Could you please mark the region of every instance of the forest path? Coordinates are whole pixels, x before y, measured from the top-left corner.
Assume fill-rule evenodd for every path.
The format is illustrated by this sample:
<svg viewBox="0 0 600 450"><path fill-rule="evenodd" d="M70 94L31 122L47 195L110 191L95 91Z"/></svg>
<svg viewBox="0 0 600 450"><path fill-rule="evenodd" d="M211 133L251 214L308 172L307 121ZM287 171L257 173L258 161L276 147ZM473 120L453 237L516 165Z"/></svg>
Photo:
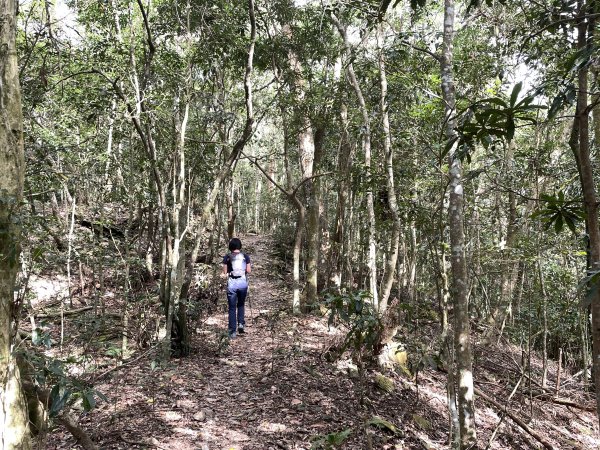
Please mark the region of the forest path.
<svg viewBox="0 0 600 450"><path fill-rule="evenodd" d="M400 373L385 372L396 381L393 392L381 391L374 382L375 373L370 371L363 386L365 402L359 405L360 382L348 370L348 361L327 362L322 354L333 339L339 339L344 330L328 327L326 318L309 314L292 316L289 283L282 274L281 263L274 255L274 242L268 236L243 236L244 250L250 254L253 266L246 318L247 333L231 341L227 339L227 321L225 287L221 280L217 309L192 321L192 355L184 358L172 358L164 368L158 364L157 347L143 351L124 364L111 369L109 377L101 377L93 387L110 398L89 413L79 415L80 423L100 449L227 450L309 450L314 440L347 430L348 436L341 448L355 450L367 448L366 439L372 440L372 448L385 450L430 448L445 449L447 436L446 375L437 369L419 371L418 383L411 383ZM529 425L552 437L556 448L600 448L595 414L542 401L535 405L535 419ZM508 346L499 351L476 350L477 362L475 373L492 397L505 398L509 395L499 380L512 379L518 368L519 349ZM478 430L480 442L487 442L493 430L502 425L492 449L538 448L524 431L499 417L492 408L480 407L478 411ZM40 448L52 450L79 449L71 434L57 426ZM369 426L368 439L365 434L365 422L378 417L396 426L395 433L383 425ZM580 398L578 385L562 390L564 397ZM511 408L519 413L522 404L514 401ZM220 271L220 259L208 271ZM424 327L422 333L433 333L432 328ZM576 438L582 445L570 446ZM199 301L194 307L209 306ZM320 450L332 447L316 446Z"/></svg>
<svg viewBox="0 0 600 450"><path fill-rule="evenodd" d="M281 275L281 263L273 254L273 241L267 236L242 236L243 250L250 255L252 264L248 302L246 306L246 333L232 340L227 339L227 320L225 288L222 281L217 310L193 325L192 353L188 358L172 359L166 368L158 368L150 356L127 370L118 370L113 379L96 387L109 396L111 403L104 403L82 422L102 449L156 448L174 450L228 450L309 449L315 436L348 429L358 429L363 418L357 412L357 396L355 382L347 374L321 358L324 347L338 331L328 328L326 319L312 315L291 315L291 291ZM371 408L380 403L394 409L402 402L389 400L403 393L379 395ZM359 439L356 445L346 448L363 448L363 443L357 434L347 440ZM403 416L398 410L393 415Z"/></svg>
<svg viewBox="0 0 600 450"><path fill-rule="evenodd" d="M246 333L228 341L225 337L227 326L225 287L222 287L219 312L209 317L200 331L199 352L191 358L181 360L188 372L201 374L202 390L197 392L198 410L193 417L202 424L201 443L196 442L187 448L180 440L177 448L172 441L167 448L222 449L309 449L311 438L332 427L342 430L352 425L355 419L353 382L345 376L336 378L335 373L326 374L321 366L317 369L323 344L332 338L325 322L314 317L298 317L290 314L291 290L279 273L278 260L273 255L273 243L268 236L244 236L242 240L245 252L250 255L252 266L248 300L246 304ZM343 414L340 404L351 407ZM217 335L218 344L209 340ZM215 356L215 343L218 349Z"/></svg>

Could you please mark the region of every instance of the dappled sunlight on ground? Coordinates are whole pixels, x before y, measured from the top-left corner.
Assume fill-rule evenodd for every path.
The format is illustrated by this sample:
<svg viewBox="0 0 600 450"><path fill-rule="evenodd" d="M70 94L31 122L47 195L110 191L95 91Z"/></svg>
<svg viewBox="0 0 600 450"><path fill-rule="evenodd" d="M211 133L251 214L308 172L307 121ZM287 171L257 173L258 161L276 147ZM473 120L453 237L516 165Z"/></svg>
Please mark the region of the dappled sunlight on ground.
<svg viewBox="0 0 600 450"><path fill-rule="evenodd" d="M262 450L277 449L306 450L317 437L350 430L343 449L366 449L365 422L383 420L396 430L374 425L368 427L373 448L385 450L428 448L447 449L448 418L446 400L446 373L424 367L418 372L384 372L393 382L393 391L385 392L374 383L374 371L368 369L364 383L360 383L356 363L345 357L334 363L325 360L324 355L333 342L341 342L343 331L327 325L326 317L292 315L289 311L291 294L288 286L270 271L268 252L270 241L262 237L253 237L247 241L253 249L251 256L255 263L251 283L251 304L247 308L246 333L231 341L225 338L227 323L224 292L216 310L194 326L193 351L188 358L174 359L164 368L156 366L156 352L151 351L141 358L135 356L125 366L117 368L94 387L109 397L110 403L100 402L97 409L79 417L81 423L101 449ZM549 436L558 448L565 448L567 440L576 438L580 448L597 448L599 444L594 414L548 403L535 405L530 425ZM498 426L498 433L490 449L529 449L535 441L492 407L477 398L477 422L480 442L487 442L493 430ZM489 352L478 358L474 373L476 382L486 381L484 388L501 400L509 395L503 388L510 365L500 351ZM47 449L78 449L66 431L56 427L48 440ZM527 418L527 408L520 405L522 395L511 404L514 411ZM360 405L361 389L364 393L364 405ZM435 331L422 329L425 334Z"/></svg>

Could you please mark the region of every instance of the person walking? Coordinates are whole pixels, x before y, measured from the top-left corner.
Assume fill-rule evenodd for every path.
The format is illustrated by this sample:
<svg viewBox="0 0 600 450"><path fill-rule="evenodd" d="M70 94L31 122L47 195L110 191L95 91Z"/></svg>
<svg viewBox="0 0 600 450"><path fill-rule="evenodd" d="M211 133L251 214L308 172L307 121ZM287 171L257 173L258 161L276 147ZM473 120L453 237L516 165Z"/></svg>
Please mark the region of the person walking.
<svg viewBox="0 0 600 450"><path fill-rule="evenodd" d="M222 271L221 276L227 280L228 320L228 332L230 338L236 338L236 331L241 334L245 333L245 302L248 291L248 285L247 274L251 274L251 264L249 255L242 252L242 244L240 238L232 238L229 243L229 249L230 253L225 255L222 262Z"/></svg>

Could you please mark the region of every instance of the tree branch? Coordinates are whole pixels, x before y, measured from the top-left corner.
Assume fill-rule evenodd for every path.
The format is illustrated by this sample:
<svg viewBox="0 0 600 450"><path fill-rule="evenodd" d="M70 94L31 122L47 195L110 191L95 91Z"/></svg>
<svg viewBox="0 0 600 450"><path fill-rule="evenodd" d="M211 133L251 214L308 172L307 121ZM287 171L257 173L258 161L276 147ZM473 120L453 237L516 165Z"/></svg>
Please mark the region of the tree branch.
<svg viewBox="0 0 600 450"><path fill-rule="evenodd" d="M508 407L502 405L481 390L475 387L475 393L489 403L499 410L502 411L509 417L519 426L530 435L543 445L546 449L551 450L555 450L555 447L551 444L539 433L531 428L520 418L515 414L508 410Z"/></svg>
<svg viewBox="0 0 600 450"><path fill-rule="evenodd" d="M147 34L147 40L151 54L155 53L155 46L153 42L152 37L151 31L149 25L148 17L141 0L137 0L138 5L142 14L144 23L144 27Z"/></svg>

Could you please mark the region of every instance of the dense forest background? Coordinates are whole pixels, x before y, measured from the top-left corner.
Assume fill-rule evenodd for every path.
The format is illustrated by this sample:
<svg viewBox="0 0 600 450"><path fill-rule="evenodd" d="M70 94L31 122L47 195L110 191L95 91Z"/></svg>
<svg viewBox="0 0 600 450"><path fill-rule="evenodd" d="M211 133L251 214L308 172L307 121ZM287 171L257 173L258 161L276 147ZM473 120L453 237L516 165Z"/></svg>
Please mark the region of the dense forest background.
<svg viewBox="0 0 600 450"><path fill-rule="evenodd" d="M591 448L597 445L600 378L600 234L597 199L600 132L600 48L597 37L600 2L593 0L230 1L134 0L4 1L0 2L2 124L0 142L0 291L3 448L67 448L65 429L86 449L103 436L97 427L91 436L79 422L93 423L96 405L114 405L115 374L138 370L150 379L172 373L174 364L197 364L216 355L252 365L249 354L229 342L221 321L225 295L217 274L230 237L241 236L259 260L255 317L268 317L251 345L261 346L262 336L284 334L291 349L302 348L314 321L331 330L318 335L315 356L326 368L347 360L348 366L321 383L353 392L353 423L305 435L281 448L405 448L495 448ZM419 376L445 390L438 419L415 413L400 440L396 411L382 419L375 404L400 385L419 401ZM536 421L538 408L562 408L585 419L585 428ZM107 440L102 448L204 448L122 438L121 446ZM260 439L238 448L270 448ZM336 384L340 376L352 380L348 388ZM280 325L294 322L292 335ZM193 371L212 373L200 364Z"/></svg>

